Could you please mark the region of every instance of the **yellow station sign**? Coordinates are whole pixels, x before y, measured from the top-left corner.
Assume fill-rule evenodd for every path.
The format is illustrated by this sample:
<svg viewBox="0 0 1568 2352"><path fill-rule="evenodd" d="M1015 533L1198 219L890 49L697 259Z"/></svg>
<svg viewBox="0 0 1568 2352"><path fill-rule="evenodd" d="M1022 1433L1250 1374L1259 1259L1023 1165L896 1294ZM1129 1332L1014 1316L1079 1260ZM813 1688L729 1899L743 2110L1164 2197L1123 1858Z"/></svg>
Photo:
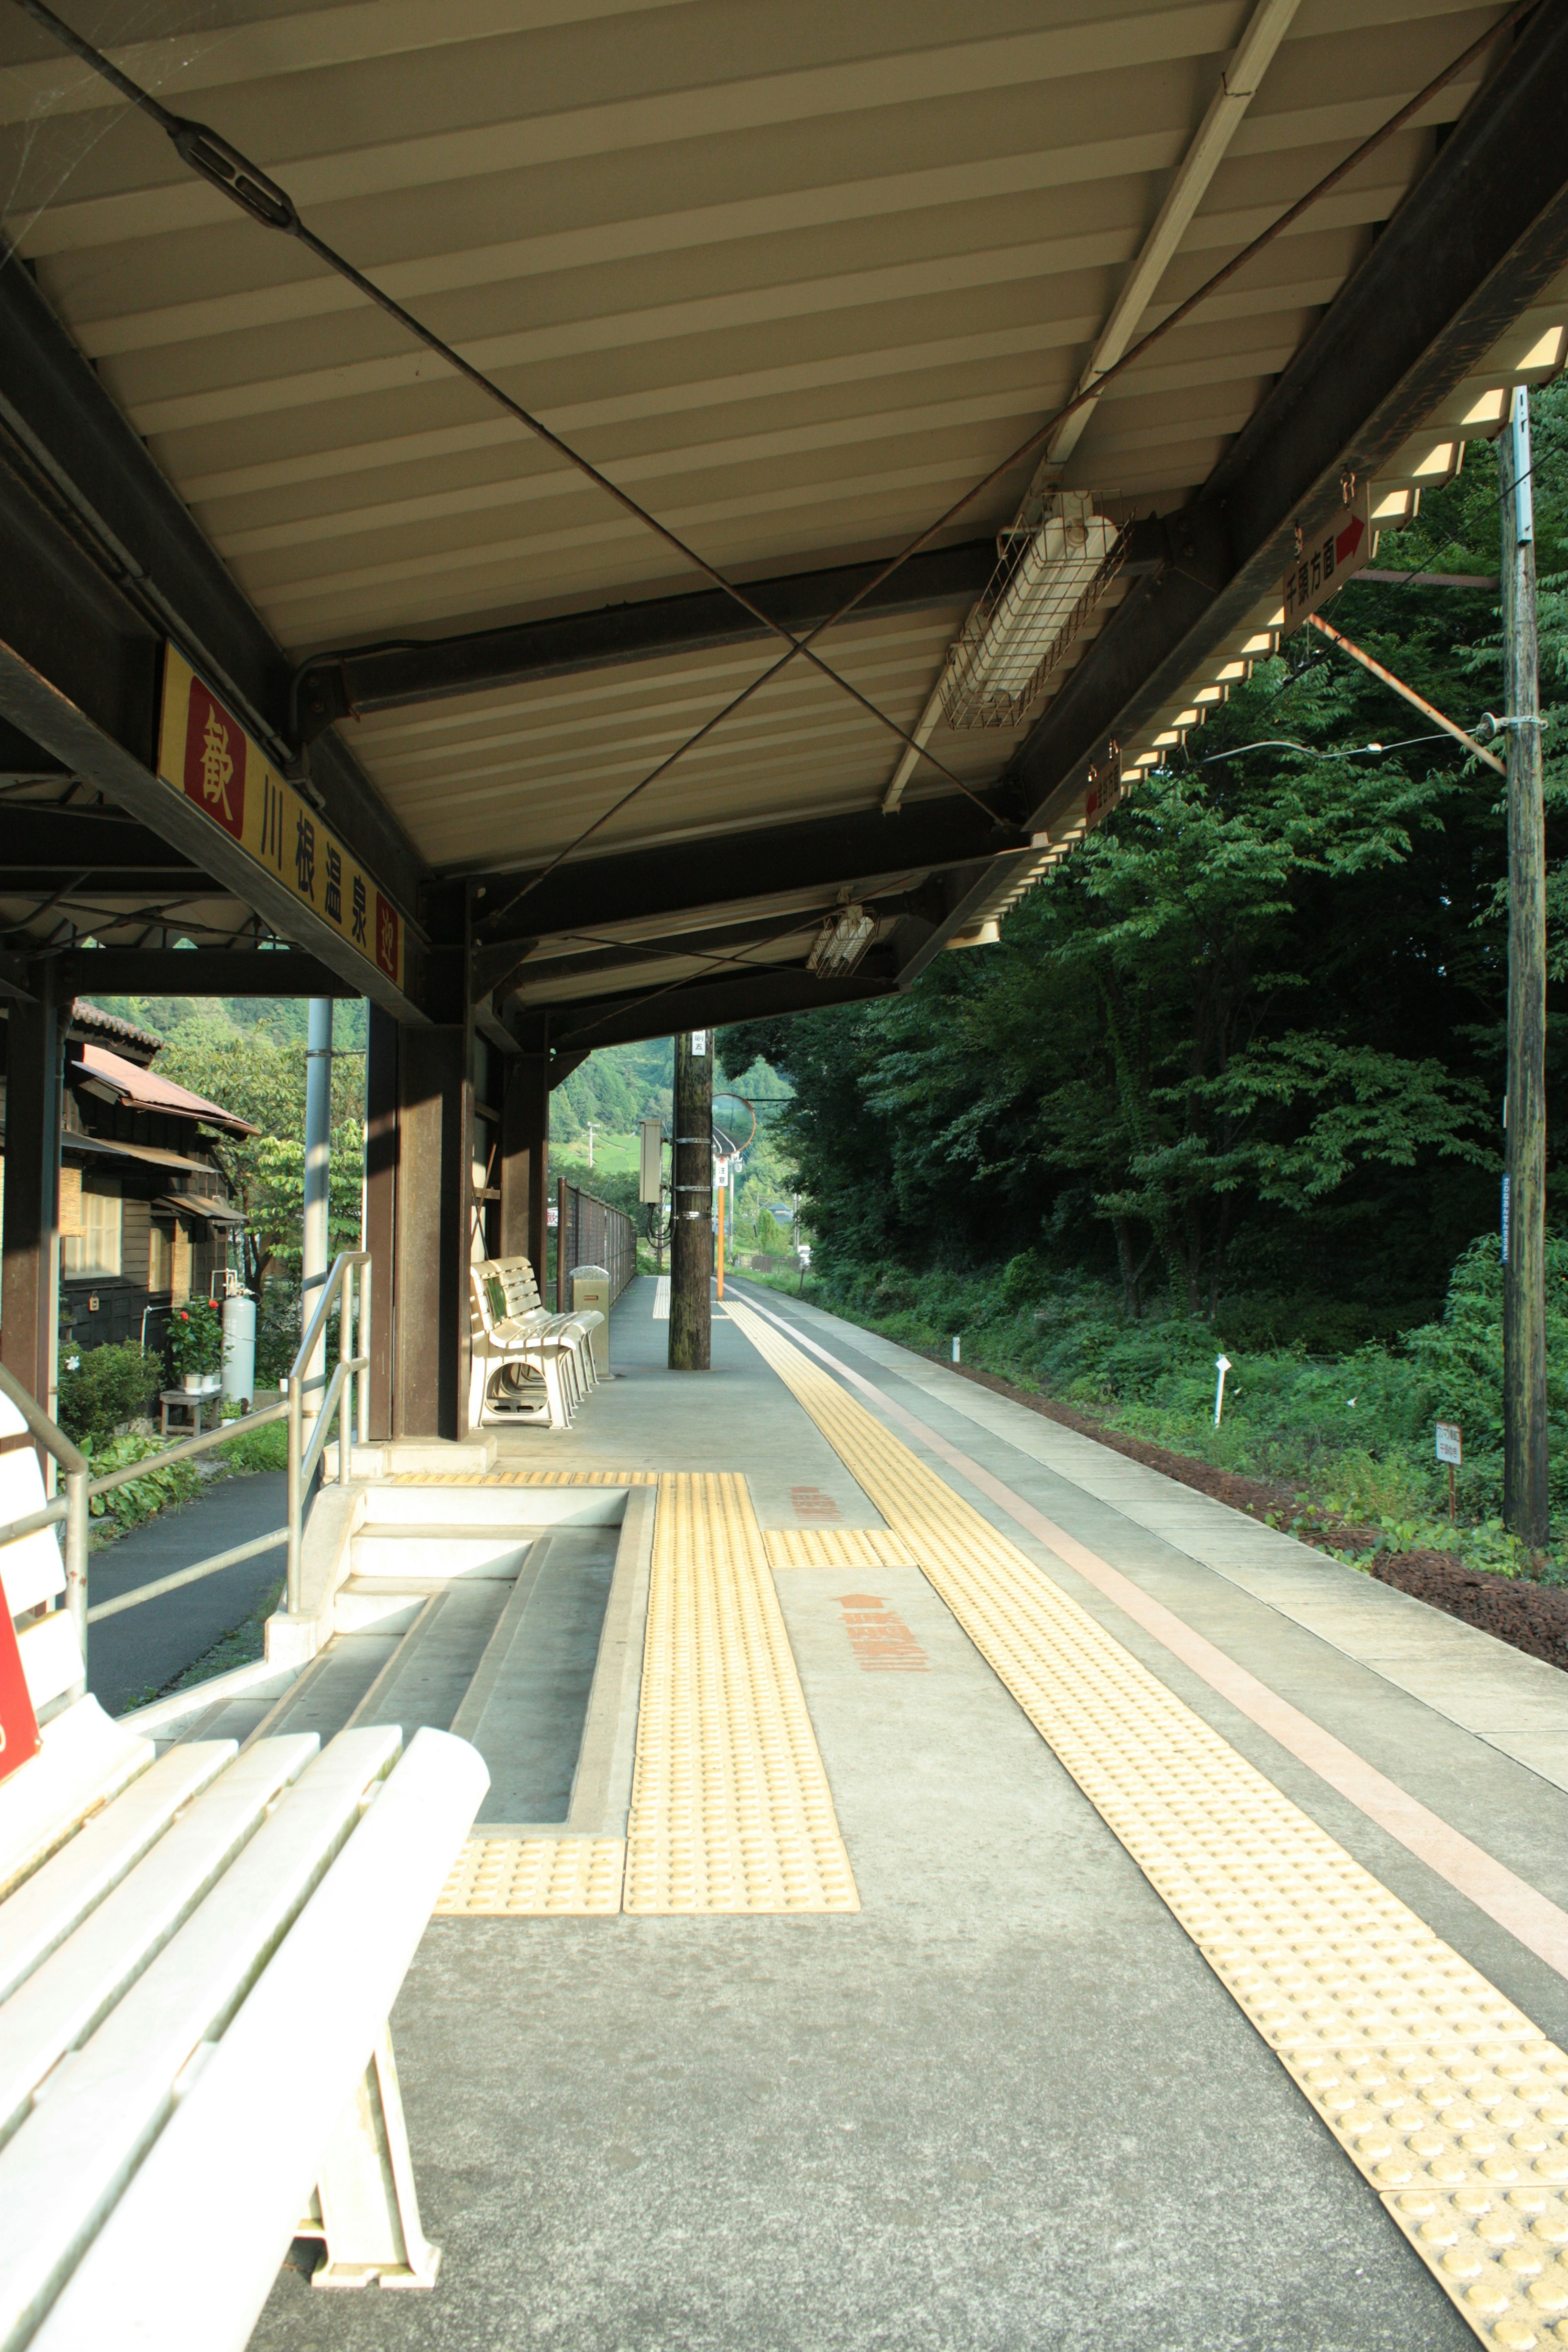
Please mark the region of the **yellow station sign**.
<svg viewBox="0 0 1568 2352"><path fill-rule="evenodd" d="M352 948L400 989L404 987L405 926L397 909L300 793L278 772L260 748L201 679L174 646L165 648L158 764L161 781L190 800Z"/></svg>

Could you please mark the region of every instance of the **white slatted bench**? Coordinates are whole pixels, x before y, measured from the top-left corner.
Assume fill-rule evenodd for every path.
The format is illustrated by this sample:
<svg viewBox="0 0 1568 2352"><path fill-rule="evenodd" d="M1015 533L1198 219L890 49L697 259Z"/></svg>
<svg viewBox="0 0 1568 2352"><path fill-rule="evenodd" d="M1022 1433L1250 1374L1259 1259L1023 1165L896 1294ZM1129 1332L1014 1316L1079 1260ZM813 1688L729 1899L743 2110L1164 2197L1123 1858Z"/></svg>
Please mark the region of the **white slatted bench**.
<svg viewBox="0 0 1568 2352"><path fill-rule="evenodd" d="M605 1319L596 1309L553 1316L542 1306L531 1263L524 1257L481 1261L470 1268L472 1341L469 1426L516 1419L548 1420L552 1428L566 1428L582 1399L597 1381L591 1335Z"/></svg>
<svg viewBox="0 0 1568 2352"><path fill-rule="evenodd" d="M397 1727L349 1729L321 1751L315 1735L176 1745L163 1755L71 1688L82 1674L70 1620L61 1611L22 1628L24 1660L44 1625L70 1633L70 1677L44 1709L41 1748L0 1784L0 2351L241 2352L295 2235L325 2242L315 2284L429 2287L439 2258L422 2232L386 2021L407 1967L489 1782L482 1760L466 1741L426 1728L404 1749ZM0 1549L6 1613L21 1594L49 1598L50 1568L26 1537ZM0 1511L10 1520L37 1463L32 1454L0 1455ZM36 1695L67 1671L58 1659L38 1680L26 1669Z"/></svg>

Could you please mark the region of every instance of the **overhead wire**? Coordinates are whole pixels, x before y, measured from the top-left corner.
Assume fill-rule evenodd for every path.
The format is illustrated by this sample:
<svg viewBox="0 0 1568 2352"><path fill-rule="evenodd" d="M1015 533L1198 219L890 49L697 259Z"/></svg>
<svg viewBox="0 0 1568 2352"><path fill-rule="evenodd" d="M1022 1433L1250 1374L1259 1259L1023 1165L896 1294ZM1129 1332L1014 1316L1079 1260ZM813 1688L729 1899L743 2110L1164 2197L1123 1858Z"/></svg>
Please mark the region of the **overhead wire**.
<svg viewBox="0 0 1568 2352"><path fill-rule="evenodd" d="M595 835L797 658L803 656L992 817L989 803L813 651L817 639L841 623L958 517L1047 442L1061 423L1093 400L1371 156L1496 41L1537 8L1541 0L1521 0L1482 33L1352 152L1081 392L1077 394L885 562L850 598L798 638L755 604L734 583L305 225L287 193L219 134L174 114L39 0L14 0L16 5L158 124L191 168L261 225L290 235L544 442L786 643L780 657L580 833L486 919L489 929L534 891Z"/></svg>
<svg viewBox="0 0 1568 2352"><path fill-rule="evenodd" d="M789 647L792 658L799 654L905 745L917 751L963 792L971 790L883 710L716 566L424 322L308 226L286 190L212 128L176 115L55 13L44 0L16 0L16 4L163 130L186 164L260 225L293 237L603 491Z"/></svg>
<svg viewBox="0 0 1568 2352"><path fill-rule="evenodd" d="M1097 402L1111 382L1123 374L1257 256L1378 150L1498 39L1536 9L1541 0L1518 0L1518 4L1460 53L1345 158L1102 373L1090 386L1079 392L879 568L853 595L803 635L798 646L804 650L843 621L974 502L1046 444L1063 422L1089 402ZM586 827L486 918L491 927L537 889L582 846L689 751L742 707L795 657L793 647L721 709L706 725Z"/></svg>

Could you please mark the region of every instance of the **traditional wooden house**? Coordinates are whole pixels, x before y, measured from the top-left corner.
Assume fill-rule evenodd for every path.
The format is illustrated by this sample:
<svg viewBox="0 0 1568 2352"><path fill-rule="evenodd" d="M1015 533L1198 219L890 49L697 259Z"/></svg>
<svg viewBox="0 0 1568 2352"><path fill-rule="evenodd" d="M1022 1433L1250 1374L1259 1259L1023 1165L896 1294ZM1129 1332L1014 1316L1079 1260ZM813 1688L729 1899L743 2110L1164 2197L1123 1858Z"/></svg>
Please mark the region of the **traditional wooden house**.
<svg viewBox="0 0 1568 2352"><path fill-rule="evenodd" d="M153 1066L164 1040L79 999L69 1024L63 1076L59 1198L61 1343L85 1349L112 1340L161 1339L166 1310L190 1296L222 1296L230 1258L230 1238L244 1218L231 1200L222 1145L257 1132L252 1124L160 1075Z"/></svg>

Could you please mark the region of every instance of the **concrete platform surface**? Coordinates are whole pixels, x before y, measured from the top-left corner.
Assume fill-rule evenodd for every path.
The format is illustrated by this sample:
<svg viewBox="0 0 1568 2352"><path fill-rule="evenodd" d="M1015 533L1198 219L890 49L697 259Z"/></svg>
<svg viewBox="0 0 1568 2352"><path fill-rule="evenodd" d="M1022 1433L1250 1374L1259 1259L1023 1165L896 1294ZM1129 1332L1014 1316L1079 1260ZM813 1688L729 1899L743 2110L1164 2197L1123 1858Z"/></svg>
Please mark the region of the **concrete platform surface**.
<svg viewBox="0 0 1568 2352"><path fill-rule="evenodd" d="M857 1914L435 1920L393 2019L426 2227L445 2254L433 2294L319 2295L285 2270L253 2337L259 2352L321 2347L550 2347L550 2352L1005 2352L1114 2345L1241 2352L1457 2352L1478 2337L1141 1870L917 1567L776 1569L773 1578L862 1905ZM1568 1906L1568 1794L1501 1744L1524 1734L1552 1761L1568 1726L1568 1682L1362 1578L1002 1400L791 1300L736 1288L854 1372L858 1399L1048 1579L1559 2042L1568 2036L1568 1980L1460 1887L1223 1696L1089 1577L1029 1533L998 1494L1100 1559L1553 1905ZM647 1280L617 1307L612 1334L616 1370L567 1433L507 1432L497 1469L721 1469L744 1473L763 1527L878 1527L880 1517L818 1426L732 1321L716 1318L710 1374L670 1376ZM581 1691L582 1633L559 1635L559 1676ZM552 1706L549 1639L529 1667Z"/></svg>

